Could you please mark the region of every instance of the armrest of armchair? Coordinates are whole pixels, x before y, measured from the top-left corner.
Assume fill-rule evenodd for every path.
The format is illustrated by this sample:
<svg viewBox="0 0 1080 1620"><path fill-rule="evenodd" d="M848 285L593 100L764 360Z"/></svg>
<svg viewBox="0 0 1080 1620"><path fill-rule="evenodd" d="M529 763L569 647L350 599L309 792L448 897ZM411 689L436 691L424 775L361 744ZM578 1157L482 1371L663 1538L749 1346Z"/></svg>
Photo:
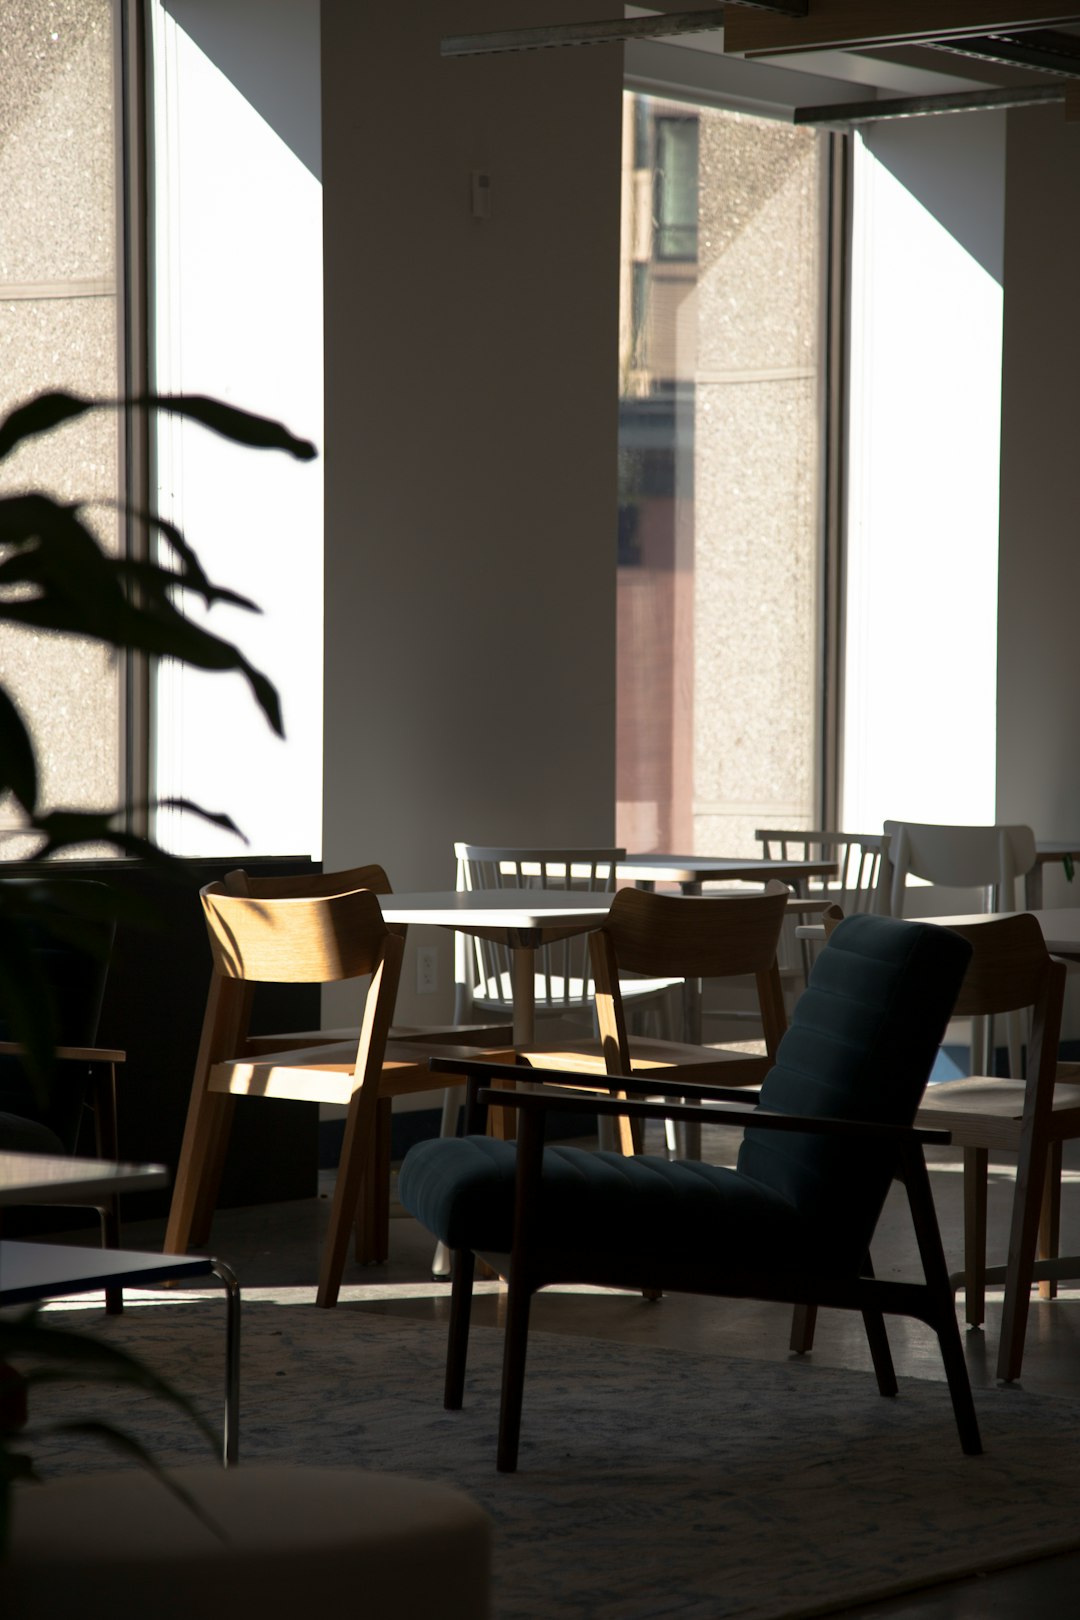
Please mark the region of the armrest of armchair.
<svg viewBox="0 0 1080 1620"><path fill-rule="evenodd" d="M802 1133L811 1133L896 1144L949 1145L952 1134L946 1130L899 1126L890 1123L782 1114L745 1106L745 1096L740 1107L738 1098L717 1106L639 1102L608 1097L582 1097L553 1086L519 1091L514 1098L514 1108L532 1114L557 1106L560 1111L596 1116L600 1114L662 1121L673 1118L731 1126ZM495 1090L481 1089L476 1099L481 1106L506 1102L505 1093Z"/></svg>
<svg viewBox="0 0 1080 1620"><path fill-rule="evenodd" d="M629 1095L646 1097L667 1096L705 1100L744 1102L758 1094L755 1086L729 1087L691 1081L683 1077L666 1077L663 1071L636 1076L611 1075L558 1069L545 1069L531 1065L502 1063L482 1060L454 1060L433 1057L428 1064L431 1070L466 1074L471 1081L502 1080L514 1082L519 1086L547 1085L562 1088L561 1095L579 1095L585 1090L607 1099L614 1089Z"/></svg>
<svg viewBox="0 0 1080 1620"><path fill-rule="evenodd" d="M68 1061L103 1062L118 1063L126 1061L126 1050L88 1046L58 1046L53 1050L56 1060ZM0 1056L9 1055L22 1055L26 1052L24 1045L18 1042L0 1041Z"/></svg>

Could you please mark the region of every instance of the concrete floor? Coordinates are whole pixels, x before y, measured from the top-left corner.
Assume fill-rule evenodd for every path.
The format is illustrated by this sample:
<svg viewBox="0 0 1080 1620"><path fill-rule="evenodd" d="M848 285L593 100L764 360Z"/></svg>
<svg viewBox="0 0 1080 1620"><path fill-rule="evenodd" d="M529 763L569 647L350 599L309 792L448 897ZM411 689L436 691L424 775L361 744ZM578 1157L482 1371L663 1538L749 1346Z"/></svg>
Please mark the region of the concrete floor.
<svg viewBox="0 0 1080 1620"><path fill-rule="evenodd" d="M538 1331L604 1337L671 1349L778 1360L788 1359L789 1308L670 1295L654 1305L630 1294L549 1292L537 1296L532 1321ZM1080 1582L1080 1554L1038 1561L846 1613L925 1620L999 1620L1075 1613ZM211 1247L235 1269L243 1287L313 1285L333 1180L326 1176L319 1199L218 1212ZM445 1320L449 1289L431 1278L432 1240L395 1204L388 1264L375 1268L350 1267L345 1282L365 1285L364 1311L427 1321ZM1023 1386L1034 1391L1080 1395L1080 1282L1065 1284L1056 1302L1033 1300L1023 1368ZM962 1259L962 1175L957 1151L932 1149L931 1175L949 1265L955 1269ZM895 1189L880 1226L873 1257L878 1274L918 1275L918 1262L903 1191ZM870 1369L861 1320L845 1312L822 1312L812 1359L823 1366ZM892 1318L888 1329L898 1374L935 1379L943 1377L936 1341L922 1326ZM991 1292L985 1329L964 1334L969 1370L975 1387L993 1385L1001 1299ZM1009 1164L992 1166L989 1196L990 1260L1003 1260L1013 1181ZM1067 1159L1063 1196L1063 1250L1080 1248L1080 1152ZM158 1222L126 1225L123 1242L132 1248L159 1248L163 1229ZM704 1152L715 1163L731 1162L731 1133L708 1130ZM477 1299L473 1318L482 1324L496 1322L499 1300L490 1293Z"/></svg>

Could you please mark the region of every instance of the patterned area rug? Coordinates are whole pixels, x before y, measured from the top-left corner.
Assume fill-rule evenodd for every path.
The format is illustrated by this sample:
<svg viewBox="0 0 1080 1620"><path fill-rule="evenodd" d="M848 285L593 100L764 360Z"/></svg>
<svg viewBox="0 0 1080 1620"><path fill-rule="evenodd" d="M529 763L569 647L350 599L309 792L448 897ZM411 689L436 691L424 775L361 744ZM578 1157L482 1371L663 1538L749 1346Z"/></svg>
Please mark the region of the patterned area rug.
<svg viewBox="0 0 1080 1620"><path fill-rule="evenodd" d="M474 1329L466 1408L449 1414L440 1406L445 1330L367 1311L346 1300L330 1313L313 1308L310 1291L288 1291L272 1300L244 1297L241 1458L382 1468L458 1484L487 1509L495 1523L495 1620L546 1620L550 1617L792 1620L1080 1545L1080 1402L997 1389L976 1397L987 1455L970 1460L960 1453L945 1384L906 1379L897 1400L881 1400L870 1375L646 1349L605 1341L539 1333L531 1339L520 1472L502 1477L494 1469L500 1334ZM223 1311L219 1298L169 1295L129 1307L119 1320L83 1310L48 1313L50 1322L84 1326L135 1352L197 1400L217 1426L222 1385ZM167 1407L111 1388L61 1385L37 1392L38 1422L97 1414L121 1421L169 1465L206 1460L205 1444ZM42 1474L116 1467L116 1457L88 1441L44 1436L35 1448Z"/></svg>

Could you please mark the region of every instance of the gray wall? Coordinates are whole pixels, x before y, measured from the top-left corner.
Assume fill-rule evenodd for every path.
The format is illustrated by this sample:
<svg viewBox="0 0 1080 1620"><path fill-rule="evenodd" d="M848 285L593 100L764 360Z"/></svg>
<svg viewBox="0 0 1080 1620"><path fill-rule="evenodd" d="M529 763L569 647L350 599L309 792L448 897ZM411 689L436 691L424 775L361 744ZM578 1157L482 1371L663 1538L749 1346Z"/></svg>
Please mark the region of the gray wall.
<svg viewBox="0 0 1080 1620"><path fill-rule="evenodd" d="M377 858L399 890L453 887L452 841L584 844L612 839L614 810L616 442L621 49L569 50L443 61L437 43L445 26L467 31L535 22L535 9L521 0L478 0L452 12L434 0L395 9L324 0L322 12L326 387L326 665L324 865L329 869ZM448 1008L442 995L412 999L416 974L407 959L399 1015L430 1020ZM478 167L491 173L491 218L470 215L470 175ZM442 987L451 983L451 936L435 932ZM563 12L585 19L596 7L576 0Z"/></svg>
<svg viewBox="0 0 1080 1620"><path fill-rule="evenodd" d="M1077 319L1077 293L1080 286L1080 125L1066 123L1060 108L1018 110L1009 114L1007 170L999 625L998 812L1002 820L1030 822L1045 837L1074 837L1080 826L1080 427L1077 420L1077 380L1080 376L1080 323ZM1046 904L1079 905L1080 891L1054 868L1046 883Z"/></svg>

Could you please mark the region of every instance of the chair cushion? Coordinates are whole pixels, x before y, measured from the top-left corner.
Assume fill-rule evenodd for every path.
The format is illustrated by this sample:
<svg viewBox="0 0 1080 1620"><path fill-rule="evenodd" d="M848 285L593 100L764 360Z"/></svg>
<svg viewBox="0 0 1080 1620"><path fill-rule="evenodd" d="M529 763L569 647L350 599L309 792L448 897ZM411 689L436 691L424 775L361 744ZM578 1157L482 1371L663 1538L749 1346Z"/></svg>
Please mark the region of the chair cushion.
<svg viewBox="0 0 1080 1620"><path fill-rule="evenodd" d="M760 1106L772 1111L911 1126L971 955L970 944L946 928L860 914L841 923L817 959L760 1095ZM737 1170L774 1190L814 1225L823 1247L858 1265L865 1253L896 1167L893 1150L875 1151L838 1138L747 1129Z"/></svg>
<svg viewBox="0 0 1080 1620"><path fill-rule="evenodd" d="M732 1232L737 1232L739 1261L752 1264L782 1255L796 1263L803 1252L802 1228L790 1203L770 1189L725 1167L549 1145L545 1148L537 1227L545 1250L572 1251L587 1237L589 1249L645 1259L678 1253L682 1259L713 1265L730 1249ZM480 1136L426 1141L410 1148L401 1167L398 1190L402 1205L450 1249L463 1248L490 1254L508 1254L512 1246L516 1145Z"/></svg>

